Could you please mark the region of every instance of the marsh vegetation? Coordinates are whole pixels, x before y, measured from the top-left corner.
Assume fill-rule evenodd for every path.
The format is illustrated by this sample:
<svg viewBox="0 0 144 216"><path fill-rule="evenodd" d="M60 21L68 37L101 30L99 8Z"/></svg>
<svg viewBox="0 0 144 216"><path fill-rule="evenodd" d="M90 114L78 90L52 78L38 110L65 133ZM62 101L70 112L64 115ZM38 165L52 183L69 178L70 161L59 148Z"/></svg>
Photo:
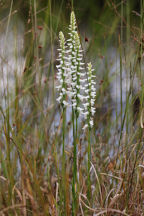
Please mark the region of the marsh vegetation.
<svg viewBox="0 0 144 216"><path fill-rule="evenodd" d="M143 21L144 0L91 0L87 1L81 0L50 0L46 1L40 0L5 0L0 2L0 112L0 216L38 216L91 215L95 216L102 215L123 215L140 216L144 215L144 135L143 131L144 125L144 44ZM76 20L73 30L70 18L72 10L75 14ZM71 78L67 77L67 73L70 73Z"/></svg>

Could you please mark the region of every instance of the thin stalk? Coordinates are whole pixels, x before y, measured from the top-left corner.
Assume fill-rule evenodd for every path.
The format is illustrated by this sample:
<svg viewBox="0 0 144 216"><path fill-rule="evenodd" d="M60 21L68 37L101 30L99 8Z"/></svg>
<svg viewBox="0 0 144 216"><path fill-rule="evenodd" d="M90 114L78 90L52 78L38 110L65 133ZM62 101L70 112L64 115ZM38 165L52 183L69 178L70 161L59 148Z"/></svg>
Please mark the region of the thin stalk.
<svg viewBox="0 0 144 216"><path fill-rule="evenodd" d="M49 16L50 21L49 19L50 23L50 36L51 50L51 62L52 76L52 102L56 101L55 100L55 78L54 75L55 77L54 70L54 66L53 61L54 63L53 59L54 61L53 56L54 53L53 48L53 33L52 18L52 9L51 0L49 0L49 10L50 18Z"/></svg>
<svg viewBox="0 0 144 216"><path fill-rule="evenodd" d="M14 184L14 181L12 173L11 155L11 150L10 135L10 117L9 102L9 91L7 87L8 100L7 98L8 103L8 107L6 111L6 120L5 131L6 145L7 149L6 154L6 159L8 178L11 183L10 185L9 183L9 188L8 192L9 190L8 202L11 203L12 193L12 188Z"/></svg>
<svg viewBox="0 0 144 216"><path fill-rule="evenodd" d="M141 7L141 11L140 9L141 13L141 20L140 25L141 33L140 31L141 37L140 35L141 40L140 55L141 59L140 57L141 61L140 66L140 76L141 74L140 78L142 81L143 84L144 82L143 83L144 79L144 76L142 74L142 67L143 61L142 63L143 55L143 31L144 17L143 13L144 7L144 1L142 0L141 1L141 5L140 3ZM143 88L144 90L144 85L142 85L142 89L141 100L141 110L142 110L144 105L143 103L144 99L143 101L144 97L144 92Z"/></svg>
<svg viewBox="0 0 144 216"><path fill-rule="evenodd" d="M127 55L129 53L130 49L130 3L131 2L127 1L126 8L126 18L127 22L126 31L126 41L127 45L126 54L125 62L128 62ZM126 144L127 146L128 138L128 133L130 126L130 120L129 122L130 117L129 112L127 112L126 119ZM127 84L130 80L130 70L128 69L126 69L126 79L127 81L126 80ZM128 84L126 87L126 99L128 95ZM130 107L128 104L128 109L129 111ZM129 67L130 69L130 65L129 63Z"/></svg>
<svg viewBox="0 0 144 216"><path fill-rule="evenodd" d="M91 129L89 126L88 133L88 198L90 201L91 195L91 183L90 174L91 160L91 140L90 142L91 138Z"/></svg>
<svg viewBox="0 0 144 216"><path fill-rule="evenodd" d="M71 0L71 4L72 12L74 8L73 1L73 0Z"/></svg>
<svg viewBox="0 0 144 216"><path fill-rule="evenodd" d="M123 71L122 62L122 50L123 36L123 1L121 1L121 23L120 38L120 99L121 111L120 115L121 113L121 127L122 125L122 117L123 109L123 105L122 100L123 102L122 93L122 87L123 89L122 82L122 69Z"/></svg>
<svg viewBox="0 0 144 216"><path fill-rule="evenodd" d="M140 19L140 60L141 58L140 65L140 78L142 81L142 61L143 47L143 0L141 0L140 3L140 16L141 14Z"/></svg>
<svg viewBox="0 0 144 216"><path fill-rule="evenodd" d="M76 184L77 182L77 143L78 129L78 118L76 114L75 117L76 118L75 121L75 135L74 150L74 166L75 174Z"/></svg>
<svg viewBox="0 0 144 216"><path fill-rule="evenodd" d="M142 69L143 60L142 62L143 57L143 30L144 18L143 14L144 6L144 1L142 0L140 2L140 12L141 16L140 25L140 60L141 58L140 63L140 78L142 85L141 95L140 100L140 109L141 115L142 115L144 104L144 83L143 85L144 78L142 70Z"/></svg>
<svg viewBox="0 0 144 216"><path fill-rule="evenodd" d="M72 115L73 131L73 174L72 189L72 195L73 199L72 208L72 215L76 215L76 190L77 174L77 158L76 143L76 130L75 126L76 122L75 121L75 112L73 108L72 109Z"/></svg>
<svg viewBox="0 0 144 216"><path fill-rule="evenodd" d="M66 118L66 109L64 106L63 111L63 126L62 133L63 139L62 154L62 171L63 185L64 195L63 193L64 199L64 212L66 212L66 185L65 187L66 179L66 173L65 158L65 132Z"/></svg>
<svg viewBox="0 0 144 216"><path fill-rule="evenodd" d="M89 201L91 196L91 191L90 186L91 188L90 173L90 169L91 163L90 165L91 157L91 148L90 135L91 131L90 122L90 115L88 118L88 181L87 179L88 187L88 193L87 194ZM89 101L88 99L89 105L91 100L91 95L89 90ZM91 90L91 85L92 84L89 84L90 86L89 86ZM90 110L90 107L89 108Z"/></svg>
<svg viewBox="0 0 144 216"><path fill-rule="evenodd" d="M11 153L11 149L10 136L10 100L9 89L9 85L8 72L7 75L7 86L5 94L4 92L5 100L5 104L7 108L6 111L6 117L5 122L6 120L4 127L4 131L6 142L6 165L7 171L9 182L11 182L11 184L9 184L8 195L8 203L11 204L12 193L12 189L14 184L14 179L12 173ZM12 0L10 6L10 8L8 18L6 29L4 45L4 50L6 51L8 49L7 44L7 38L9 30L10 23L13 7L13 0ZM3 53L6 54L6 52ZM5 75L3 74L2 74L3 76Z"/></svg>
<svg viewBox="0 0 144 216"><path fill-rule="evenodd" d="M36 66L35 71L36 69L36 74L38 74L39 78L39 93L41 89L41 75L39 62L39 58L38 45L38 40L36 36L35 38L35 50L34 50L36 58ZM36 0L34 0L34 6L33 4L34 10L34 23L35 33L37 33L37 5Z"/></svg>

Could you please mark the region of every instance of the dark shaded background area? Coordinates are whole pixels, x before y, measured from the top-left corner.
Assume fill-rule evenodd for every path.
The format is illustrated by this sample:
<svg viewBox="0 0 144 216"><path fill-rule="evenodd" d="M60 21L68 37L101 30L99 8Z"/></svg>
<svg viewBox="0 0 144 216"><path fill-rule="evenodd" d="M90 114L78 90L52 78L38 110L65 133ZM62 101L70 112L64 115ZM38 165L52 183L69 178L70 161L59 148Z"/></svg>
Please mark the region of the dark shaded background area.
<svg viewBox="0 0 144 216"><path fill-rule="evenodd" d="M36 5L37 11L45 11L51 4L51 10L53 14L54 15L58 15L57 12L59 11L60 7L62 7L62 11L61 12L64 18L65 17L68 22L69 18L69 14L72 8L72 4L78 18L81 22L85 22L90 24L89 25L93 24L92 20L95 19L99 20L102 17L107 17L107 19L103 20L110 24L111 17L114 16L114 12L120 12L121 4L122 1L118 0L91 0L87 1L83 0L72 0L74 1L68 0L35 0L29 1L31 0L13 0L15 1L7 0L1 0L0 2L0 6L1 16L9 10L11 4L13 3L13 9L18 10L18 14L27 24L27 20L30 14L30 10L34 9L33 8L33 3L37 4ZM140 0L124 0L123 3L124 7L125 5L129 4L130 13L133 10L138 13L140 13ZM39 15L41 19L44 19L45 14L44 12ZM135 13L131 14L131 18L133 19L133 14Z"/></svg>
<svg viewBox="0 0 144 216"><path fill-rule="evenodd" d="M91 0L87 1L83 0L37 0L16 0L12 1L8 0L0 0L0 16L2 20L7 17L9 13L11 6L12 11L15 15L14 17L21 19L25 25L26 32L33 28L35 20L34 15L36 11L37 17L36 16L37 25L47 28L51 28L53 31L53 40L55 40L56 36L60 30L67 31L67 27L69 22L69 15L72 8L72 4L75 11L78 23L79 29L83 31L81 31L83 40L91 34L92 36L91 43L89 43L89 47L91 51L95 51L94 49L101 46L108 40L109 45L112 38L112 40L114 35L120 32L121 12L121 7L123 7L123 25L124 31L126 28L126 21L128 15L131 27L135 25L138 27L140 19L140 8L141 0L126 0L122 1L118 0ZM132 31L132 35L137 34L136 30ZM29 37L27 33L28 39L29 41Z"/></svg>

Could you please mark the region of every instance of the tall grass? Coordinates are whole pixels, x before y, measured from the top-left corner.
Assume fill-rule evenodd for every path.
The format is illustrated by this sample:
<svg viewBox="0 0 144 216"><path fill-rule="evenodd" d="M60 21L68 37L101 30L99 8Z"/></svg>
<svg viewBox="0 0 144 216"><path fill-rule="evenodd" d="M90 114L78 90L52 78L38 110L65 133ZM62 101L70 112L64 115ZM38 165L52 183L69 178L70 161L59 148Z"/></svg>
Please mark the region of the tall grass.
<svg viewBox="0 0 144 216"><path fill-rule="evenodd" d="M0 216L14 216L79 215L143 215L144 209L143 202L144 191L143 136L143 100L144 96L143 81L143 16L144 4L143 0L137 1L113 1L109 0L102 3L98 1L70 1L24 1L1 1L0 16L1 29L0 34L0 65L1 69L0 84L0 186ZM94 125L93 129L83 130L85 120L79 118L74 110L62 108L56 101L58 94L56 87L58 83L57 76L58 36L58 32L62 30L68 38L69 17L72 9L76 12L78 30L84 51L85 63L92 61L94 72L96 76L97 90L95 106Z"/></svg>

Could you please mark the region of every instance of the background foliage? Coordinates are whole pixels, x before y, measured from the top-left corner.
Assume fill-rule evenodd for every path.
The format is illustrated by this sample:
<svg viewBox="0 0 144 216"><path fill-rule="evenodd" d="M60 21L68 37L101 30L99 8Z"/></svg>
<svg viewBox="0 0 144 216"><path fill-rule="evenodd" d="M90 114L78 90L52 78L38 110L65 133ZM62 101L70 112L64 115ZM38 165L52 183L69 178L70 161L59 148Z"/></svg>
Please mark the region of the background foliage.
<svg viewBox="0 0 144 216"><path fill-rule="evenodd" d="M71 190L73 155L71 113L67 113L66 128L67 135L66 140L66 170L65 185L62 181L62 120L60 108L56 102L57 93L55 89L57 82L56 73L58 38L58 33L62 30L67 36L70 13L73 7L75 12L86 63L92 60L97 78L97 87L95 123L91 139L92 144L91 187L92 196L87 199L87 133L83 133L79 124L77 145L78 149L78 167L79 183L77 187L77 206L75 215L143 215L144 209L143 200L144 196L143 149L143 120L144 116L143 103L144 86L143 63L143 43L144 39L143 30L143 0L72 0L24 0L0 0L0 109L0 215L5 216L19 215L27 216L32 215L36 216L57 215L72 215L72 199ZM67 195L64 203L64 191Z"/></svg>

